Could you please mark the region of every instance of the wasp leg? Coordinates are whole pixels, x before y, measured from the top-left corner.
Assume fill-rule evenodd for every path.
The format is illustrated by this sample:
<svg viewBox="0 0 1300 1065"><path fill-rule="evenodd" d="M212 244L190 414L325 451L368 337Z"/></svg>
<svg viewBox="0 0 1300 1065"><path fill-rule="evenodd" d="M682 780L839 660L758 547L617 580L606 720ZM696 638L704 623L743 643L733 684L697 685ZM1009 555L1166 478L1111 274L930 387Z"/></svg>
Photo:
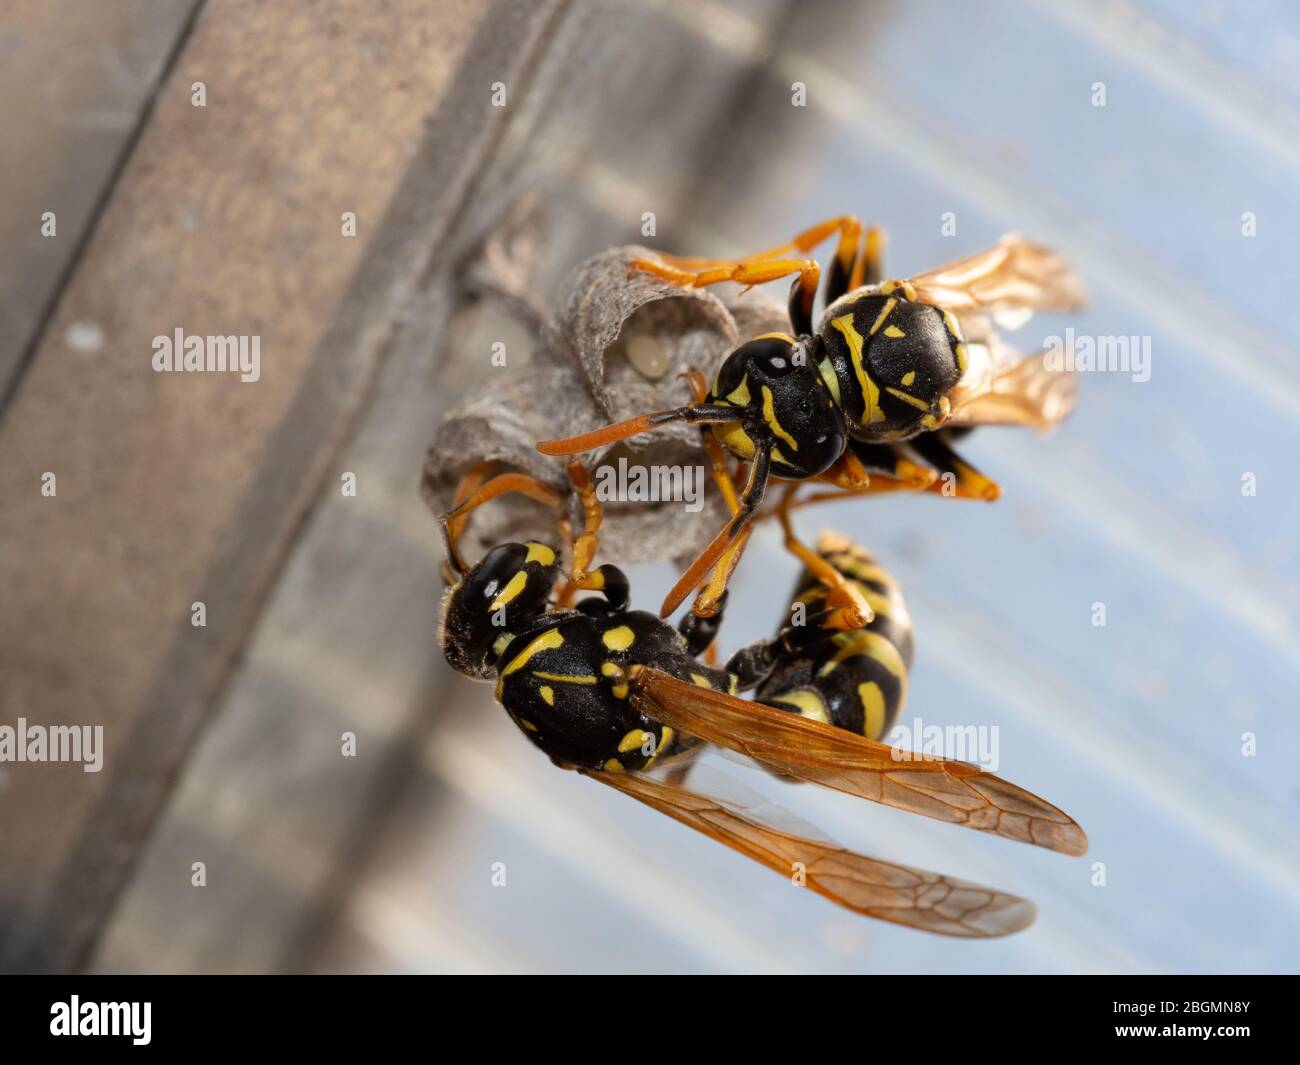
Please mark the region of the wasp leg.
<svg viewBox="0 0 1300 1065"><path fill-rule="evenodd" d="M591 564L597 553L599 545L599 531L603 522L603 508L592 484L588 470L580 461L567 464L566 468L583 513L583 532L576 536L570 535L570 568L566 583L557 597L557 606L563 607L570 606L577 591L600 591L614 610L626 610L630 604L630 587L626 575L617 567L607 564L591 569Z"/></svg>
<svg viewBox="0 0 1300 1065"><path fill-rule="evenodd" d="M720 555L707 583L697 596L691 611L704 616L710 616L719 609L717 605L725 592L734 571L747 546L752 531L752 527L747 517L745 526L726 547Z"/></svg>
<svg viewBox="0 0 1300 1065"><path fill-rule="evenodd" d="M716 649L714 641L721 625L725 608L726 596L725 591L718 603L718 609L714 614L706 616L691 612L684 615L678 625L678 630L686 641L688 653L694 657L708 651L713 653L713 658L710 664L716 663Z"/></svg>
<svg viewBox="0 0 1300 1065"><path fill-rule="evenodd" d="M927 433L907 441L906 445L876 445L853 443L852 448L870 472L870 486L842 491L822 491L807 495L791 505L792 509L834 500L894 492L925 492L954 498L995 501L1000 497L1001 486L956 455L948 443L948 433ZM906 447L933 465L924 466L912 461L905 452Z"/></svg>
<svg viewBox="0 0 1300 1065"><path fill-rule="evenodd" d="M812 258L753 259L730 262L708 269L693 271L642 256L630 262L629 269L650 273L670 283L685 287L702 287L729 281L749 287L781 279L795 273L799 275L791 288L789 307L792 326L797 335L811 334L813 305L820 280L820 265Z"/></svg>
<svg viewBox="0 0 1300 1065"><path fill-rule="evenodd" d="M814 478L842 489L860 489L868 487L872 481L870 469L848 448L826 471Z"/></svg>
<svg viewBox="0 0 1300 1065"><path fill-rule="evenodd" d="M827 614L821 624L821 628L851 631L861 628L873 618L873 612L858 587L818 553L801 542L794 533L789 513L794 497L800 486L797 482L786 490L777 506L777 516L782 528L785 549L802 561L805 566L827 589L825 599Z"/></svg>
<svg viewBox="0 0 1300 1065"><path fill-rule="evenodd" d="M755 430L750 433L755 443L755 454L750 466L749 477L735 513L714 539L683 574L668 594L661 609L661 616L667 616L677 609L693 589L697 588L712 569L714 577L696 601L693 611L706 617L716 613L726 584L748 541L753 516L762 501L771 470L771 441Z"/></svg>
<svg viewBox="0 0 1300 1065"><path fill-rule="evenodd" d="M586 433L574 436L538 442L535 446L540 453L550 456L572 455L600 448L642 433L647 433L672 423L703 424L736 421L736 409L720 405L698 404L645 414Z"/></svg>
<svg viewBox="0 0 1300 1065"><path fill-rule="evenodd" d="M783 648L779 639L759 640L740 649L728 660L725 669L737 678L737 691L747 691L757 687L769 676L776 664Z"/></svg>
<svg viewBox="0 0 1300 1065"><path fill-rule="evenodd" d="M714 640L721 623L726 600L725 584L731 570L727 569L722 579L722 589L717 598L716 610L711 614L701 613L694 609L680 620L679 630L687 640L688 649L692 655L706 654L706 662L711 665L717 665L717 649ZM721 493L732 517L740 511L740 503L733 479L726 463L726 453L709 429L701 428L701 439L710 459L713 480ZM704 374L692 367L682 375L689 385L694 403L703 403L709 391Z"/></svg>
<svg viewBox="0 0 1300 1065"><path fill-rule="evenodd" d="M850 289L855 289L867 284L877 284L883 280L883 261L886 239L885 229L878 227L871 227L866 232L862 249L855 263L850 282Z"/></svg>
<svg viewBox="0 0 1300 1065"><path fill-rule="evenodd" d="M462 476L453 495L452 511L440 518L440 527L444 543L444 572L446 576L454 568L460 573L465 572L463 559L460 555L457 546L469 517L468 511L452 518L465 500L476 491L497 463L490 459L469 468ZM453 583L450 575L447 583Z"/></svg>
<svg viewBox="0 0 1300 1065"><path fill-rule="evenodd" d="M697 368L691 367L678 376L686 382L691 393L692 402L696 404L703 403L708 397L708 385L704 374Z"/></svg>
<svg viewBox="0 0 1300 1065"><path fill-rule="evenodd" d="M799 233L789 242L737 259L685 257L657 254L658 262L644 258L634 260L630 268L645 270L675 284L698 286L724 280L742 280L733 275L737 268L807 254L835 233L839 237L827 282L825 299L827 304L851 288L879 279L884 232L874 227L867 231L865 245L858 251L864 228L855 215L842 215L823 221ZM792 324L798 336L812 333L812 308L818 279L803 271L798 287L792 291L790 299ZM763 283L759 281L741 281L746 284Z"/></svg>
<svg viewBox="0 0 1300 1065"><path fill-rule="evenodd" d="M908 442L910 447L939 470L941 475L927 490L933 493L960 498L977 499L993 502L999 498L1001 493L1000 485L966 462L951 448L949 442L951 438L947 430L934 433L925 433Z"/></svg>
<svg viewBox="0 0 1300 1065"><path fill-rule="evenodd" d="M698 595L691 612L692 617L705 618L720 615L725 599L727 584L748 542L750 531L747 527L725 551L713 571L708 584ZM709 429L703 428L701 433L704 446L710 457L712 474L733 519L738 515L742 507L731 472L727 467L727 454ZM696 370L690 370L685 375L697 399L702 390L707 391L703 376Z"/></svg>
<svg viewBox="0 0 1300 1065"><path fill-rule="evenodd" d="M939 478L939 470L919 464L911 459L903 445L875 444L852 442L851 449L873 478L896 482L896 486L885 484L879 490L926 490Z"/></svg>
<svg viewBox="0 0 1300 1065"><path fill-rule="evenodd" d="M846 454L852 461L843 458L817 479L835 485L844 491L824 491L812 493L790 504L791 511L825 501L895 492L918 492L928 490L939 479L939 470L918 464L910 458L902 445L884 445L853 442ZM861 471L867 483L852 484L854 471Z"/></svg>
<svg viewBox="0 0 1300 1065"><path fill-rule="evenodd" d="M831 218L806 229L787 242L756 253L734 259L678 256L656 253L664 262L687 271L696 272L734 266L742 262L753 262L788 257L795 253L807 254L836 232L840 234L835 258L844 263L846 270L852 266L862 228L860 220L852 214Z"/></svg>
<svg viewBox="0 0 1300 1065"><path fill-rule="evenodd" d="M484 482L487 471L494 464L485 463L471 469L462 479L457 489L454 508L438 519L448 565L462 577L469 569L457 547L471 512L486 503L512 492L521 494L558 509L563 505L564 496L546 483L522 473L504 473Z"/></svg>
<svg viewBox="0 0 1300 1065"><path fill-rule="evenodd" d="M846 249L842 238L840 248L829 273L824 294L824 301L827 306L847 293L865 285L879 282L883 275L883 256L885 240L885 232L881 227L868 227L862 237L862 243Z"/></svg>
<svg viewBox="0 0 1300 1065"><path fill-rule="evenodd" d="M733 480L726 466L726 454L708 427L701 427L701 437L706 451L710 459L713 480L723 496L730 513L734 515L739 510L739 502ZM687 381L692 393L692 402L696 405L703 404L707 398L708 388L703 374L697 369L692 368L680 375Z"/></svg>
<svg viewBox="0 0 1300 1065"><path fill-rule="evenodd" d="M838 612L833 609L826 609L807 616L802 625L786 624L775 638L758 640L738 650L726 664L726 670L737 677L737 691L751 690L766 680L782 656L796 654L807 645L821 639L827 622Z"/></svg>

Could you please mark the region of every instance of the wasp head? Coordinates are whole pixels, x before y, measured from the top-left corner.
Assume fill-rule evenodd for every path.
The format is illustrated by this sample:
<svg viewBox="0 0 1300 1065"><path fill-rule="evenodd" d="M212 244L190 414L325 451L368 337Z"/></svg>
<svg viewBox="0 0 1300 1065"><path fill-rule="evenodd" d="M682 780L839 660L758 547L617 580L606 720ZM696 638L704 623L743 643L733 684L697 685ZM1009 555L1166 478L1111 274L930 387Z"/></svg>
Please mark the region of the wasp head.
<svg viewBox="0 0 1300 1065"><path fill-rule="evenodd" d="M450 664L460 672L475 679L490 679L501 654L513 636L548 610L550 596L560 571L555 550L543 543L530 541L526 543L507 543L493 548L450 589L444 602L442 640L445 656Z"/></svg>
<svg viewBox="0 0 1300 1065"><path fill-rule="evenodd" d="M716 376L711 395L712 401L738 408L738 421L715 426L714 435L730 450L746 459L754 454L756 436L770 441L774 472L783 478L802 479L821 473L840 457L847 443L844 417L816 367L818 339L797 339L784 334L769 334L745 343L730 354Z"/></svg>

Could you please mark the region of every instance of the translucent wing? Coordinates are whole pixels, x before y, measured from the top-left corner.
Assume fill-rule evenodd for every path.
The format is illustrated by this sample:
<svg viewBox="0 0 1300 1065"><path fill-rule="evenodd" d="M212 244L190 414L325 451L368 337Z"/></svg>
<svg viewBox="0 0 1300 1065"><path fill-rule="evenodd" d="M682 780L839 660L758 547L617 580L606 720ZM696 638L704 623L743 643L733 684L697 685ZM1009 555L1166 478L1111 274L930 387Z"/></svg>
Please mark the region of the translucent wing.
<svg viewBox="0 0 1300 1065"><path fill-rule="evenodd" d="M745 755L776 772L935 819L958 824L1072 855L1085 854L1088 841L1082 829L1065 813L1031 793L967 763L937 759L897 760L891 747L838 728L688 683L648 667L639 667L630 680L629 697L637 710L686 734Z"/></svg>
<svg viewBox="0 0 1300 1065"><path fill-rule="evenodd" d="M958 313L981 310L987 311L1036 310L1069 311L1080 309L1084 300L1084 289L1078 276L1062 256L1017 234L1008 234L990 248L931 270L909 279L919 299Z"/></svg>
<svg viewBox="0 0 1300 1065"><path fill-rule="evenodd" d="M1032 902L972 883L854 853L820 837L817 830L708 767L696 767L690 787L640 773L590 773L591 778L619 790L790 878L801 872L804 886L856 913L930 932L972 938L1004 936L1029 926L1036 916Z"/></svg>
<svg viewBox="0 0 1300 1065"><path fill-rule="evenodd" d="M1077 394L1077 375L1066 370L1049 368L1041 354L1025 357L991 336L988 342L967 342L967 368L960 381L948 394L952 411L948 425L969 426L994 424L1019 425L1044 430L1055 427L1073 410Z"/></svg>

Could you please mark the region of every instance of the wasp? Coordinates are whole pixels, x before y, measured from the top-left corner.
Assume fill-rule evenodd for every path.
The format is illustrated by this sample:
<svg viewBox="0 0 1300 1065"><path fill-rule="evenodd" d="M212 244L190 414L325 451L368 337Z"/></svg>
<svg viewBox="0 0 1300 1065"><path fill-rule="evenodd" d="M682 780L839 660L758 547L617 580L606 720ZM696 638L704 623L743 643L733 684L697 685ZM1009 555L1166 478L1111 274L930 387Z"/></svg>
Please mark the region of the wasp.
<svg viewBox="0 0 1300 1065"><path fill-rule="evenodd" d="M927 757L903 761L882 739L904 705L913 643L910 619L896 582L867 552L839 536L824 536L796 591L789 618L774 637L744 647L720 669L712 650L723 612L706 617L688 612L675 627L653 613L631 609L628 578L612 564L593 567L602 511L583 466L571 462L569 472L582 515L582 532L563 522L571 562L564 572L556 546L537 540L497 545L469 566L456 547L472 509L514 490L562 509L566 499L551 486L514 472L487 479L485 470L472 471L458 491L453 509L441 519L449 586L442 608L441 642L449 664L471 679L494 682L496 699L526 738L558 765L622 792L859 914L935 933L974 938L1005 935L1026 928L1036 916L1032 902L988 887L858 854L828 841L814 829L694 761L709 743L747 757L782 778L814 783L893 807L1073 855L1086 852L1086 836L1070 816L1036 796L973 765ZM839 608L828 604L824 569L853 582L873 606L873 620L853 632L824 625Z"/></svg>
<svg viewBox="0 0 1300 1065"><path fill-rule="evenodd" d="M1060 256L1013 233L986 250L904 280L883 280L883 231L845 215L806 229L790 242L736 261L665 256L635 258L628 266L676 285L700 287L728 281L751 287L795 274L787 304L791 331L757 336L728 354L708 389L697 389L692 404L647 414L578 436L541 442L537 449L548 455L574 455L677 422L700 424L707 441L750 463L747 481L728 522L669 592L661 612L666 618L714 571L694 605L695 613L712 614L746 543L747 532L771 478L799 481L815 478L854 494L902 490L925 491L992 501L1000 495L1000 486L961 458L952 445L959 435L978 425L1009 424L1048 429L1064 418L1073 405L1073 377L1049 369L1040 357L1021 358L998 338L993 321L1021 323L1036 310L1071 311L1083 306L1081 281ZM813 309L822 270L809 252L838 232L839 240L825 288L822 313L814 327Z"/></svg>

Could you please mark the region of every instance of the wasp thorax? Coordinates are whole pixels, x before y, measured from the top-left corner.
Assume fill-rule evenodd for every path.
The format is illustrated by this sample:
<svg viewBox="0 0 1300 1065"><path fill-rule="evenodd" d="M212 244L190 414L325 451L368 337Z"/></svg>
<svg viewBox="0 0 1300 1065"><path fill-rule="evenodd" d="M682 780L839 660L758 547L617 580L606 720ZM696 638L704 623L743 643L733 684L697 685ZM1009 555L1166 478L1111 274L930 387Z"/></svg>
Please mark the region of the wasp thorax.
<svg viewBox="0 0 1300 1065"><path fill-rule="evenodd" d="M955 386L964 369L964 349L956 321L940 308L892 293L879 292L858 298L825 321L822 336L853 437L860 440L879 441L903 439L939 426L948 416L947 393Z"/></svg>
<svg viewBox="0 0 1300 1065"><path fill-rule="evenodd" d="M843 415L834 402L818 371L810 343L779 333L752 340L736 349L724 362L715 380L712 400L744 409L736 424L721 425L715 432L722 444L743 457L753 456L756 438L761 438L771 450L774 472L783 477L800 478L816 475L831 465L843 452L847 439Z"/></svg>
<svg viewBox="0 0 1300 1065"><path fill-rule="evenodd" d="M484 680L490 676L502 651L512 635L547 611L550 596L559 574L555 549L539 542L501 544L487 553L448 594L444 609L444 652L449 663L461 673Z"/></svg>

